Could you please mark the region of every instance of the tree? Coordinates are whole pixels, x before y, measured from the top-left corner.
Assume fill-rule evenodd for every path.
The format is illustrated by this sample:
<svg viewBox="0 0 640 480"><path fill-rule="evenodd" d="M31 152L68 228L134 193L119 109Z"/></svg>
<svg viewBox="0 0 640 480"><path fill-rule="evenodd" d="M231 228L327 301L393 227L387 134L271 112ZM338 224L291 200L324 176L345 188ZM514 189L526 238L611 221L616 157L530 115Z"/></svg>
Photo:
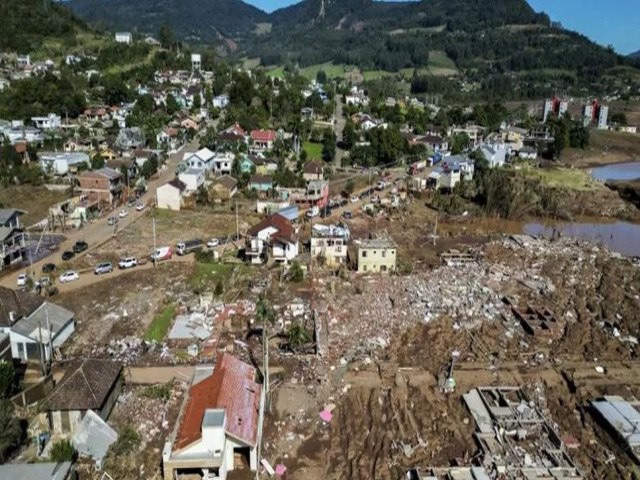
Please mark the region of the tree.
<svg viewBox="0 0 640 480"><path fill-rule="evenodd" d="M105 166L105 161L103 157L98 153L91 158L91 165L92 169L99 169Z"/></svg>
<svg viewBox="0 0 640 480"><path fill-rule="evenodd" d="M166 108L167 112L170 116L174 114L180 110L180 105L177 101L174 95L170 93L170 94L167 95L166 100Z"/></svg>
<svg viewBox="0 0 640 480"><path fill-rule="evenodd" d="M610 120L613 123L615 123L622 126L626 126L627 124L627 118L625 113L623 112L616 112L611 115Z"/></svg>
<svg viewBox="0 0 640 480"><path fill-rule="evenodd" d="M202 104L202 98L200 94L195 94L193 99L192 110L198 110L201 108Z"/></svg>
<svg viewBox="0 0 640 480"><path fill-rule="evenodd" d="M49 456L50 461L57 463L70 461L72 462L75 460L77 453L72 443L67 439L62 439L55 442L52 446Z"/></svg>
<svg viewBox="0 0 640 480"><path fill-rule="evenodd" d="M0 436L0 463L4 463L13 450L19 446L22 438L23 434L19 419L16 417L13 403L7 399L0 399L0 432L3 432Z"/></svg>
<svg viewBox="0 0 640 480"><path fill-rule="evenodd" d="M0 361L0 398L9 397L12 393L15 376L15 371L14 367L12 363L4 360Z"/></svg>
<svg viewBox="0 0 640 480"><path fill-rule="evenodd" d="M327 75L325 71L321 69L317 72L316 79L316 81L320 84L324 85L327 81Z"/></svg>
<svg viewBox="0 0 640 480"><path fill-rule="evenodd" d="M326 162L330 162L335 159L336 151L336 138L335 134L332 129L327 129L323 135L322 146L322 159Z"/></svg>
<svg viewBox="0 0 640 480"><path fill-rule="evenodd" d="M350 179L346 182L345 186L344 191L349 196L354 192L355 188L355 184L353 180L351 179Z"/></svg>
<svg viewBox="0 0 640 480"><path fill-rule="evenodd" d="M162 48L169 49L173 49L176 44L175 36L170 26L166 23L161 26L159 33L159 40Z"/></svg>
<svg viewBox="0 0 640 480"><path fill-rule="evenodd" d="M139 173L146 179L148 179L156 173L158 169L158 161L157 156L153 155L144 163Z"/></svg>
<svg viewBox="0 0 640 480"><path fill-rule="evenodd" d="M295 261L293 261L290 270L290 275L291 281L295 283L299 283L303 281L304 277L304 272L299 262Z"/></svg>
<svg viewBox="0 0 640 480"><path fill-rule="evenodd" d="M287 336L287 345L291 351L295 351L299 349L312 341L312 336L310 332L303 326L300 323L296 322L289 329Z"/></svg>
<svg viewBox="0 0 640 480"><path fill-rule="evenodd" d="M343 131L343 135L342 142L344 149L350 150L354 147L357 140L357 135L355 125L353 121L349 117L346 121L345 126Z"/></svg>
<svg viewBox="0 0 640 480"><path fill-rule="evenodd" d="M208 205L210 201L209 197L209 193L206 187L207 186L201 185L198 189L195 196L196 200L196 204L204 206Z"/></svg>
<svg viewBox="0 0 640 480"><path fill-rule="evenodd" d="M256 319L260 324L264 325L268 324L273 325L276 320L276 315L275 311L268 301L264 295L260 295L260 296L256 304Z"/></svg>
<svg viewBox="0 0 640 480"><path fill-rule="evenodd" d="M471 142L469 136L465 133L461 133L453 136L451 146L451 150L452 154L457 155L462 153L469 148Z"/></svg>

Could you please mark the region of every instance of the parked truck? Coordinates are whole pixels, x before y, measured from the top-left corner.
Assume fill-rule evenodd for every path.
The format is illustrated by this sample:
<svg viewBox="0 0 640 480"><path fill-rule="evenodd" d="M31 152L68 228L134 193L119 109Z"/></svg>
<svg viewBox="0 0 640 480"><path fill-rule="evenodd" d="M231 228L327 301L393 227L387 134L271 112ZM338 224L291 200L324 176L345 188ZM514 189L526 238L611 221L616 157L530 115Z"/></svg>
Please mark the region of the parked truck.
<svg viewBox="0 0 640 480"><path fill-rule="evenodd" d="M178 243L176 246L176 253L182 256L202 249L205 243L200 239L194 239Z"/></svg>

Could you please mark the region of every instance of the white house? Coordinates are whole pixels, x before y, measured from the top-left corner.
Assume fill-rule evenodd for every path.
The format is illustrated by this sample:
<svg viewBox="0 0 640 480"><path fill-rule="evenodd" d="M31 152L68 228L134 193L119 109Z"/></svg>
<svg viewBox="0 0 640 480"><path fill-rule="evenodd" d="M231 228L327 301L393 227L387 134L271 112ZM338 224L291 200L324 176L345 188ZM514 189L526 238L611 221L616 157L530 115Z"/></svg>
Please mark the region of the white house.
<svg viewBox="0 0 640 480"><path fill-rule="evenodd" d="M345 225L328 225L314 224L313 227L310 242L310 249L312 258L321 258L329 266L334 266L346 263L347 259L347 246L350 236L349 228Z"/></svg>
<svg viewBox="0 0 640 480"><path fill-rule="evenodd" d="M227 107L229 103L229 96L224 94L217 96L213 98L212 103L214 108L223 109Z"/></svg>
<svg viewBox="0 0 640 480"><path fill-rule="evenodd" d="M49 302L45 302L27 317L19 320L13 325L9 333L13 358L23 361L34 360L40 360L40 350L45 360L50 362L53 351L61 347L68 338L72 335L75 330L74 313Z"/></svg>
<svg viewBox="0 0 640 480"><path fill-rule="evenodd" d="M246 459L251 471L255 472L258 468L258 449L262 436L265 396L265 391L257 381L255 368L224 352L219 356L212 373L210 367L197 367L194 376L175 436L165 443L162 454L163 464L163 477L167 480L182 478L182 474L200 473L203 479L226 480L228 472L234 470L236 457L241 455Z"/></svg>
<svg viewBox="0 0 640 480"><path fill-rule="evenodd" d="M132 34L129 32L116 32L115 35L115 41L118 43L130 45L132 42Z"/></svg>
<svg viewBox="0 0 640 480"><path fill-rule="evenodd" d="M184 196L186 192L186 186L180 179L174 179L169 182L157 188L156 193L156 200L157 208L178 211L181 209Z"/></svg>
<svg viewBox="0 0 640 480"><path fill-rule="evenodd" d="M481 152L489 164L489 168L494 168L502 166L505 164L507 156L507 149L505 145L495 144L488 144L481 147Z"/></svg>
<svg viewBox="0 0 640 480"><path fill-rule="evenodd" d="M90 158L88 154L81 152L48 152L39 154L39 161L42 169L56 176L63 176L76 171L81 165L90 165Z"/></svg>
<svg viewBox="0 0 640 480"><path fill-rule="evenodd" d="M43 297L26 292L13 290L5 287L0 287L0 333L8 334L10 338L12 357L17 360L25 361L45 359L50 360L53 351L63 345L75 330L74 314L60 306L44 301Z"/></svg>
<svg viewBox="0 0 640 480"><path fill-rule="evenodd" d="M297 257L299 250L297 233L292 224L288 219L281 215L276 213L268 216L262 221L247 231L247 241L245 251L245 255L250 263L255 264L265 263L271 259L277 263L288 263Z"/></svg>
<svg viewBox="0 0 640 480"><path fill-rule="evenodd" d="M214 159L216 154L207 148L204 148L196 152L186 152L183 156L183 163L186 168L189 169L193 168L198 169L203 169L208 171L212 171L214 167Z"/></svg>
<svg viewBox="0 0 640 480"><path fill-rule="evenodd" d="M224 152L222 153L217 153L213 160L214 164L213 169L216 174L221 175L227 175L231 174L235 157L232 152Z"/></svg>
<svg viewBox="0 0 640 480"><path fill-rule="evenodd" d="M537 159L538 154L537 149L533 147L525 146L526 147L522 147L518 153L518 157L522 159L530 160L534 160Z"/></svg>
<svg viewBox="0 0 640 480"><path fill-rule="evenodd" d="M200 187L204 185L205 181L205 175L204 170L196 168L190 168L185 171L180 173L179 174L178 178L186 187L185 191L188 193L197 191Z"/></svg>
<svg viewBox="0 0 640 480"><path fill-rule="evenodd" d="M50 115L39 117L32 117L31 119L34 124L36 128L44 130L52 130L61 128L62 121L61 117L53 113L48 114Z"/></svg>

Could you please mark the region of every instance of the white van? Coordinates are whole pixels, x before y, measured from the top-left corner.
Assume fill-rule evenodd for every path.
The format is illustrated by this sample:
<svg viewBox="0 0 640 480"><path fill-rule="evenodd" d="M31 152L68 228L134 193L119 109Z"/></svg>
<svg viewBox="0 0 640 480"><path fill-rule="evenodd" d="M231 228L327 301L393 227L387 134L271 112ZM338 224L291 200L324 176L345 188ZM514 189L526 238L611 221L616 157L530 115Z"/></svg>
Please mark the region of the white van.
<svg viewBox="0 0 640 480"><path fill-rule="evenodd" d="M151 260L155 262L159 262L171 259L173 254L171 247L158 247L155 251L151 256Z"/></svg>

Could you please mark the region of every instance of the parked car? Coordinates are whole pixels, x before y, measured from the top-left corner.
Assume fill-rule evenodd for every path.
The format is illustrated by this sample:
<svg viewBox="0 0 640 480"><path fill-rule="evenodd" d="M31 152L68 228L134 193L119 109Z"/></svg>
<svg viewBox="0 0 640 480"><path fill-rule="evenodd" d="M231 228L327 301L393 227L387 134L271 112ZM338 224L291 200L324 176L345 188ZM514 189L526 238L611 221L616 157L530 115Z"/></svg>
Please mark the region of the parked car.
<svg viewBox="0 0 640 480"><path fill-rule="evenodd" d="M207 242L207 247L209 248L213 248L217 247L220 243L219 239L215 238L213 238Z"/></svg>
<svg viewBox="0 0 640 480"><path fill-rule="evenodd" d="M345 210L343 213L343 217L346 219L352 219L352 212L348 210Z"/></svg>
<svg viewBox="0 0 640 480"><path fill-rule="evenodd" d="M75 253L72 251L64 251L62 255L62 260L64 261L68 261L74 258L75 257Z"/></svg>
<svg viewBox="0 0 640 480"><path fill-rule="evenodd" d="M108 225L111 226L117 225L118 221L118 218L115 216L110 216L108 220Z"/></svg>
<svg viewBox="0 0 640 480"><path fill-rule="evenodd" d="M176 253L182 256L200 249L202 249L203 243L202 239L194 239L187 241L178 243L176 246Z"/></svg>
<svg viewBox="0 0 640 480"><path fill-rule="evenodd" d="M128 210L124 209L123 209L119 212L118 216L121 218L126 218L124 217L128 216Z"/></svg>
<svg viewBox="0 0 640 480"><path fill-rule="evenodd" d="M132 198L128 200L127 206L130 208L134 207L134 206L136 203L136 198Z"/></svg>
<svg viewBox="0 0 640 480"><path fill-rule="evenodd" d="M109 262L104 262L99 264L95 266L94 274L98 275L110 273L113 271L113 265Z"/></svg>
<svg viewBox="0 0 640 480"><path fill-rule="evenodd" d="M23 274L19 274L17 278L17 284L19 287L26 286L28 278L28 275L25 273L21 273Z"/></svg>
<svg viewBox="0 0 640 480"><path fill-rule="evenodd" d="M59 278L60 283L65 283L77 280L79 279L79 275L77 272L73 271L67 271L62 274Z"/></svg>
<svg viewBox="0 0 640 480"><path fill-rule="evenodd" d="M43 265L42 270L43 273L51 273L55 271L56 269L56 265L52 263L48 263Z"/></svg>
<svg viewBox="0 0 640 480"><path fill-rule="evenodd" d="M171 259L173 253L171 247L158 247L151 255L151 260L155 262L159 262Z"/></svg>
<svg viewBox="0 0 640 480"><path fill-rule="evenodd" d="M352 195L350 199L351 203L355 203L359 201L359 197L356 195Z"/></svg>
<svg viewBox="0 0 640 480"><path fill-rule="evenodd" d="M135 206L136 211L143 211L145 207L145 204L141 203L137 203Z"/></svg>
<svg viewBox="0 0 640 480"><path fill-rule="evenodd" d="M84 241L77 241L73 247L73 252L76 254L80 253L88 249L88 243Z"/></svg>
<svg viewBox="0 0 640 480"><path fill-rule="evenodd" d="M137 259L133 257L129 257L121 259L118 265L120 269L126 269L136 267L138 264Z"/></svg>

